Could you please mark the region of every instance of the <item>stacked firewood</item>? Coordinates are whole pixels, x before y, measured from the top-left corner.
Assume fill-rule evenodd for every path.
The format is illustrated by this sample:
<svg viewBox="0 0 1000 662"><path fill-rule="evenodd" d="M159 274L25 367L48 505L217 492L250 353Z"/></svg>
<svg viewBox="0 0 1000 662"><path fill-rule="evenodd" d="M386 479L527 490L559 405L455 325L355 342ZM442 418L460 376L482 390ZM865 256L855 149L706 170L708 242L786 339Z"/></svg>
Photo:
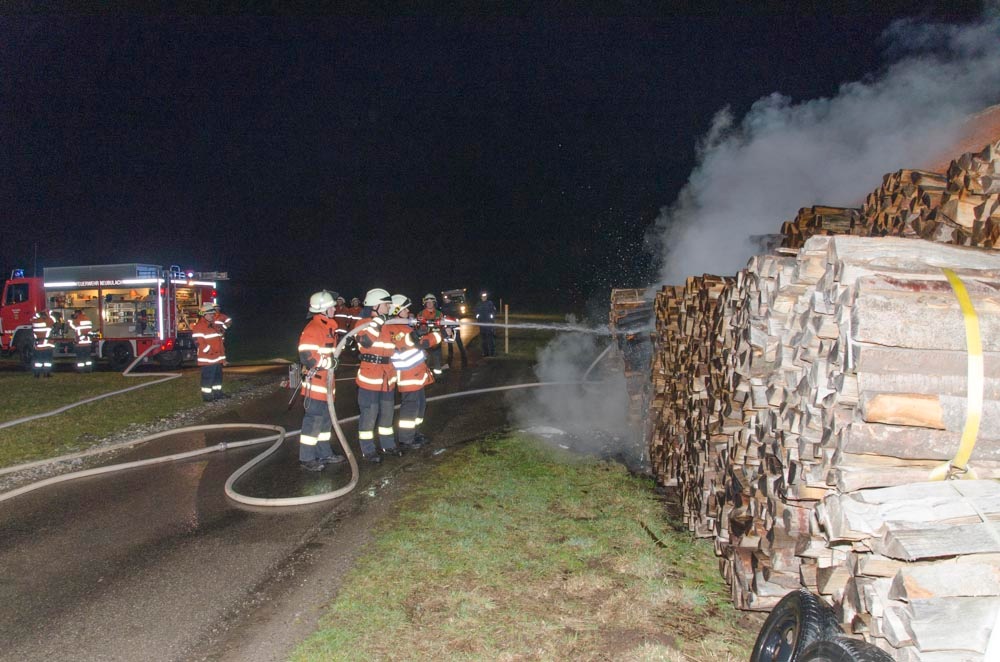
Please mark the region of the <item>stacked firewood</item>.
<svg viewBox="0 0 1000 662"><path fill-rule="evenodd" d="M818 235L849 234L864 236L890 236L917 237L942 243L989 248L995 247L1000 239L1000 142L986 146L981 152L968 153L953 161L945 174L919 170L902 170L884 175L881 187L868 195L861 209L825 207L802 208L795 219L782 224L783 247L800 248L809 237Z"/></svg>
<svg viewBox="0 0 1000 662"><path fill-rule="evenodd" d="M652 368L652 398L648 420L657 428L650 438L650 459L655 474L664 477L665 483L680 486L688 525L700 535L711 535L710 522L715 515L711 510L713 485L721 483L717 454L711 444L689 444L692 439L708 439L717 423L716 399L709 397L711 391L709 361L715 352L714 317L719 297L726 287L727 280L714 276L690 277L684 287L664 287L656 297L655 312L657 321ZM668 351L656 351L655 348L672 348Z"/></svg>
<svg viewBox="0 0 1000 662"><path fill-rule="evenodd" d="M864 548L827 533L814 512L819 501L871 489L926 481L933 469L954 456L964 424L967 386L964 317L941 267L952 267L964 280L977 309L986 353L985 417L973 462L980 478L1000 477L1000 424L989 422L1000 404L1000 254L909 239L844 237L811 238L795 257L757 256L733 281L712 277L690 278L683 288L666 286L656 297L657 332L654 346L650 449L659 481L680 487L688 527L698 535L714 536L723 574L731 583L734 601L740 608L769 609L788 591L802 585L835 603L849 624L886 647L905 641L883 637L884 625L857 603L860 589L850 588L850 560Z"/></svg>
<svg viewBox="0 0 1000 662"><path fill-rule="evenodd" d="M619 350L617 356L621 362L620 368L625 377L630 406L630 418L635 422L641 421L642 413L648 408L649 383L648 374L651 352L650 340L652 331L653 305L651 294L647 295L646 289L613 289L611 296L611 309L609 319L609 328Z"/></svg>
<svg viewBox="0 0 1000 662"><path fill-rule="evenodd" d="M783 224L781 229L783 237L782 246L788 248L800 248L808 237L819 235L850 234L855 233L861 226L861 212L855 208L819 206L801 208L794 219Z"/></svg>
<svg viewBox="0 0 1000 662"><path fill-rule="evenodd" d="M915 483L902 486L831 494L816 508L817 519L830 546L844 551L848 563L837 568L832 582L835 608L847 632L864 635L901 660L981 660L997 658L985 654L1000 611L1000 483L992 479Z"/></svg>

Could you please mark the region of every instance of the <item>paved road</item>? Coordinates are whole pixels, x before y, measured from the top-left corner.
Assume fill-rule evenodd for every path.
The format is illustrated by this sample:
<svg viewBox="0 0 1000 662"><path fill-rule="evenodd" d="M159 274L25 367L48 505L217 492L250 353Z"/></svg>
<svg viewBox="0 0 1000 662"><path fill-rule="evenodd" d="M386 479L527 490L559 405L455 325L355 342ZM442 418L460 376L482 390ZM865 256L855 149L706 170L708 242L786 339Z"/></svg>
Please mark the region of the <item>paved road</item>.
<svg viewBox="0 0 1000 662"><path fill-rule="evenodd" d="M249 630L285 630L282 623L301 622L300 614L286 614L277 605L294 605L295 591L310 590L317 605L327 599L336 583L306 572L308 586L298 585L294 576L315 547L324 547L325 567L342 573L363 543L371 518L388 511L378 493L391 496L421 464L435 460L434 451L478 436L507 423L507 396L489 395L430 405L425 428L435 442L429 449L373 467L364 463L359 488L340 502L263 512L236 506L224 496L223 485L229 474L266 446L209 455L202 459L69 482L0 504L0 660L102 660L272 659L285 653L279 641L276 652L245 650ZM346 465L316 476L297 469L296 444L288 441L276 457L237 486L245 493L275 497L329 491L349 480ZM527 365L504 361L450 372L428 395L534 380ZM286 390L228 414L220 422L265 422L298 429L302 410L286 412ZM155 448L134 449L116 460L123 461L219 443L221 436L199 434L173 439ZM357 414L352 382L338 383L340 415ZM337 549L338 530L350 542ZM344 430L353 439L353 425Z"/></svg>

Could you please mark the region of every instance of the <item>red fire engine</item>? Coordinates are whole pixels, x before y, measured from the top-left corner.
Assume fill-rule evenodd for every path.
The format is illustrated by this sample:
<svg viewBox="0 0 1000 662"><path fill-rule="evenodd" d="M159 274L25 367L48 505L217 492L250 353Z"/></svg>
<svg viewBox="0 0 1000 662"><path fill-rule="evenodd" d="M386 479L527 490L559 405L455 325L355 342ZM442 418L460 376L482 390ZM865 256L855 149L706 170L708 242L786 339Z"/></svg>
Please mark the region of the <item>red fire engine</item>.
<svg viewBox="0 0 1000 662"><path fill-rule="evenodd" d="M227 279L226 273L182 271L177 265L166 268L155 265L131 263L125 264L45 268L42 277L25 277L22 270L15 270L5 283L0 301L0 350L18 354L26 364L30 362L34 346L31 318L37 311L46 310L52 315L58 312L64 322L69 321L77 310L82 310L93 324L93 350L96 357L107 359L115 370L121 370L152 346L157 346L146 357L168 368L179 367L183 362L196 359L196 348L189 331L196 321L201 303L217 301L217 281ZM57 356L73 356L73 333L67 323L52 332Z"/></svg>

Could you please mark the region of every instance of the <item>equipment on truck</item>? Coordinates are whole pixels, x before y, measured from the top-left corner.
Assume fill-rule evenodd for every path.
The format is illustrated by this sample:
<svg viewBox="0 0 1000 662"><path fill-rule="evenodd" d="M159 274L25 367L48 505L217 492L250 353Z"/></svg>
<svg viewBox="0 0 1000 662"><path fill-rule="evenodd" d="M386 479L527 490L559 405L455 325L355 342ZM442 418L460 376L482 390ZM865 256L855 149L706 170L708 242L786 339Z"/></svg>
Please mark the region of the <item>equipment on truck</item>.
<svg viewBox="0 0 1000 662"><path fill-rule="evenodd" d="M25 365L30 365L34 349L30 319L36 312L44 310L61 314L63 319L72 319L80 310L92 323L91 337L94 356L109 360L114 369L122 370L145 351L155 347L143 361L153 360L165 367L172 368L196 359L197 349L190 332L204 304L217 305L217 281L229 279L226 273L185 271L178 266L163 266L135 263L119 264L44 268L42 277L26 277L22 269L15 270L4 284L0 307L0 351L18 354ZM56 357L77 357L75 332L52 336Z"/></svg>
<svg viewBox="0 0 1000 662"><path fill-rule="evenodd" d="M467 298L467 288L457 288L459 289L442 290L442 304L441 309L447 315L458 317L465 315L469 312L469 308Z"/></svg>

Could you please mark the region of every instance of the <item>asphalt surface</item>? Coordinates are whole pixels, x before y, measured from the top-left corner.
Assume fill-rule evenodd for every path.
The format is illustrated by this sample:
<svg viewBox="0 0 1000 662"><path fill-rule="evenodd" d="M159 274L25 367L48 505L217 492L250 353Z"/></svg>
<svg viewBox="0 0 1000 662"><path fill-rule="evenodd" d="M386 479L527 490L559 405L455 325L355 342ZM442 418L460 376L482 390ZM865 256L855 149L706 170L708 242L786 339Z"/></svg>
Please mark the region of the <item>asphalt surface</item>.
<svg viewBox="0 0 1000 662"><path fill-rule="evenodd" d="M369 540L372 525L393 510L396 496L404 492L409 481L453 446L506 426L512 393L476 396L429 405L424 430L433 441L432 446L375 466L362 462L360 485L351 495L327 504L263 511L236 505L225 497L222 486L229 475L267 445L210 454L198 459L73 481L18 497L0 505L0 660L74 659L79 660L284 660L292 646L310 633L323 606L335 593L341 577ZM296 440L290 440L264 465L237 484L238 491L259 496L292 496L330 491L349 481L347 463L315 475L298 469ZM466 370L453 369L427 391L429 396L510 383L535 381L526 362L480 362ZM287 411L288 391L278 389L274 394L230 412L214 422L276 423L294 431L301 426L301 407ZM248 434L188 434L118 455L116 463L255 436ZM338 416L357 414L354 382L337 383ZM354 423L344 427L357 454Z"/></svg>

